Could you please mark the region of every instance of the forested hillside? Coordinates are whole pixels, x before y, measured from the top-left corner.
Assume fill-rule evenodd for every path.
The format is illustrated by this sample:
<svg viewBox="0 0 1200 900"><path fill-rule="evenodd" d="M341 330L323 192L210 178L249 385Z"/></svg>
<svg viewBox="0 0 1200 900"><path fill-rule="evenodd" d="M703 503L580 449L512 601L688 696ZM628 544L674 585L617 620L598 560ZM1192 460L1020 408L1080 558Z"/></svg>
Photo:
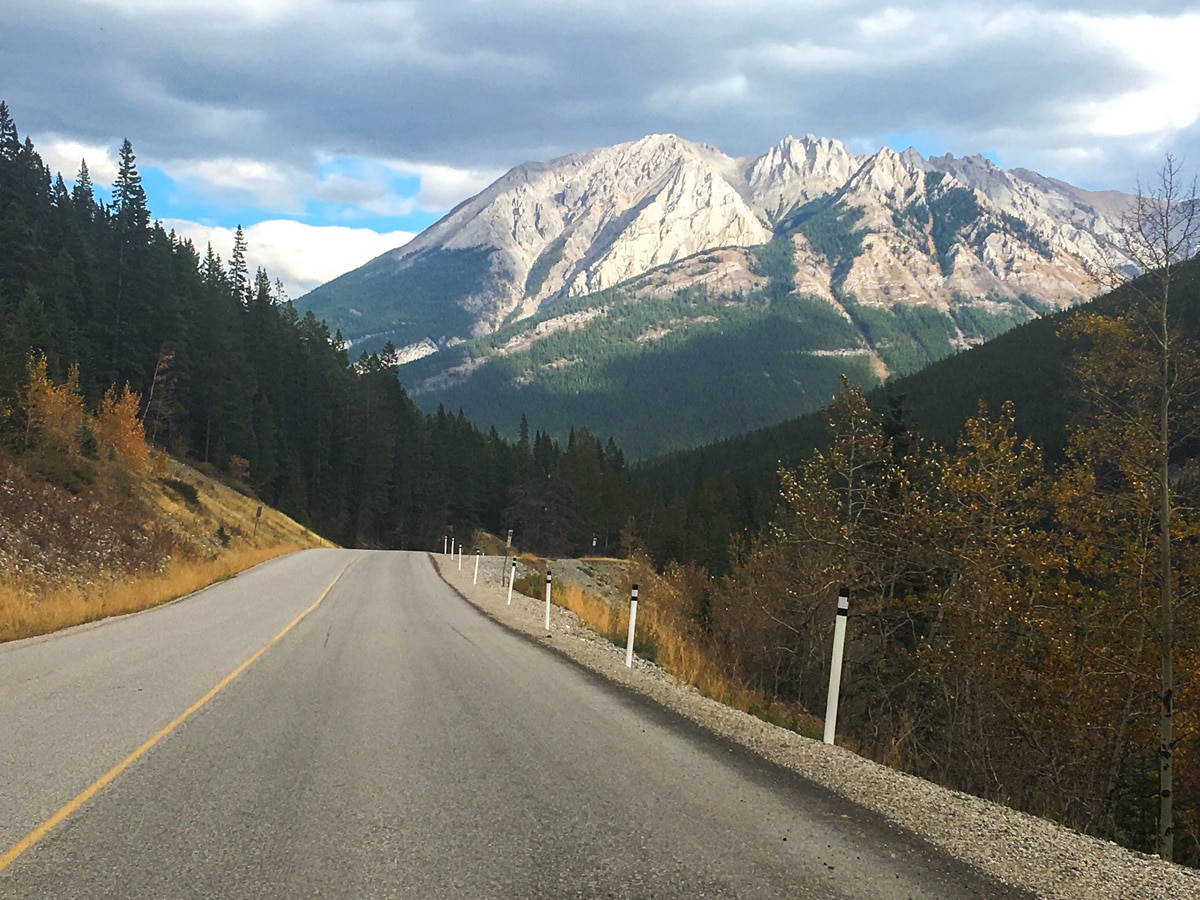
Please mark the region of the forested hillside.
<svg viewBox="0 0 1200 900"><path fill-rule="evenodd" d="M622 452L580 429L563 447L538 432L510 443L442 410L426 416L408 399L391 368L372 355L349 361L339 339L311 314L301 317L265 271L248 272L241 232L226 261L210 246L201 251L153 221L129 140L121 148L119 173L108 201L93 186L84 162L71 184L46 168L29 138L22 140L6 105L0 102L0 453L50 481L80 490L93 474L87 455L99 452L90 436L71 442L82 454L36 438L30 407L21 400L33 363L43 358L49 383L72 383L89 409L97 409L106 390L130 388L150 442L220 473L253 491L263 500L344 545L414 548L440 546L447 531L465 536L473 527L518 528L530 547L563 553L589 544L594 533L613 546L623 521L626 475Z"/></svg>
<svg viewBox="0 0 1200 900"><path fill-rule="evenodd" d="M1033 301L957 298L944 309L923 305L871 306L842 293L833 301L797 290L793 240L782 236L755 248L702 253L615 288L545 302L535 315L505 325L492 334L459 343L402 365L398 374L417 404L430 411L439 404L463 410L472 420L492 424L504 434L515 434L521 415L532 416L556 437L580 421L616 439L633 459L644 459L749 432L819 408L836 395L841 374L864 387L925 367L967 345L978 345L1035 316ZM749 258L753 282L734 291L711 289L703 282L672 290L663 286L687 273L718 270L728 258ZM840 252L847 235L816 230L832 217L819 215L795 228L816 224L812 232L831 255Z"/></svg>
<svg viewBox="0 0 1200 900"><path fill-rule="evenodd" d="M549 304L533 318L402 367L398 375L426 410L441 403L514 434L522 414L565 436L573 423L584 422L600 433L613 435L634 459L705 443L717 437L742 433L825 403L836 393L839 374L849 373L857 383L878 384L868 349L861 346L858 332L826 302L789 294L769 299L759 292L743 297L711 297L702 289L685 289L668 298L634 298L617 289Z"/></svg>
<svg viewBox="0 0 1200 900"><path fill-rule="evenodd" d="M909 431L948 447L958 439L963 422L975 415L981 402L993 411L1009 400L1016 406L1018 432L1038 444L1051 464L1060 464L1065 456L1071 424L1079 414L1079 399L1071 375L1073 344L1060 332L1078 317L1095 313L1112 317L1127 312L1137 295L1128 288L1114 291L1086 305L1030 321L983 344L866 392L866 400L892 432ZM728 536L764 528L779 497L778 468L798 466L831 440L823 410L689 451L665 455L636 465L633 479L657 494L660 507L642 533L656 558L695 562L721 574L728 570ZM1194 260L1178 268L1174 313L1185 334L1200 335L1200 261ZM1193 453L1190 443L1177 453Z"/></svg>
<svg viewBox="0 0 1200 900"><path fill-rule="evenodd" d="M1153 452L1144 435L1123 446L1113 419L1093 414L1074 434L1067 464L1048 466L1039 447L1019 436L1019 411L1010 404L971 417L952 447L934 446L912 431L896 431L849 386L829 412L829 445L805 464L781 472L781 507L750 540L737 543L728 576L714 581L683 567L675 577L705 629L707 651L769 699L818 713L824 708L837 588L848 585L851 601L839 728L862 753L908 771L1151 852L1158 847L1161 681L1160 660L1164 639L1174 648L1174 858L1197 862L1196 808L1200 807L1200 698L1196 590L1198 574L1194 514L1198 485L1189 468L1173 485L1173 611L1166 621L1160 611L1162 544L1153 484L1133 478Z"/></svg>

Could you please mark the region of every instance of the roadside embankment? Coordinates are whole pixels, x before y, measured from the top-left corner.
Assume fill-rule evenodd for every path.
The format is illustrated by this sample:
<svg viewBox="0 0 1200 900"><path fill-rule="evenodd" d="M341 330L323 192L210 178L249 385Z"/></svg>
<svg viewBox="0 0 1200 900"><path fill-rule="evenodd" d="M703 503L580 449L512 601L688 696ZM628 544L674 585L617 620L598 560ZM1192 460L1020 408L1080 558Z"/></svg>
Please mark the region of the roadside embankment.
<svg viewBox="0 0 1200 900"><path fill-rule="evenodd" d="M95 480L73 490L45 481L10 463L0 464L0 642L29 637L112 616L142 610L193 592L274 557L299 549L330 545L298 523L221 482L179 462L162 457L157 466L135 474L121 467L96 465Z"/></svg>
<svg viewBox="0 0 1200 900"><path fill-rule="evenodd" d="M553 606L549 634L544 627L545 602L514 592L509 605L507 588L500 585L501 557L482 557L476 585L473 558L463 558L461 567L449 556L431 554L442 577L469 602L502 625L530 637L612 681L648 697L718 735L750 749L766 759L830 789L1006 883L1051 898L1133 900L1200 896L1200 873L1078 833L1044 820L892 770L836 746L829 746L714 701L645 660L635 659L631 669L624 665L624 650L590 631L576 615Z"/></svg>

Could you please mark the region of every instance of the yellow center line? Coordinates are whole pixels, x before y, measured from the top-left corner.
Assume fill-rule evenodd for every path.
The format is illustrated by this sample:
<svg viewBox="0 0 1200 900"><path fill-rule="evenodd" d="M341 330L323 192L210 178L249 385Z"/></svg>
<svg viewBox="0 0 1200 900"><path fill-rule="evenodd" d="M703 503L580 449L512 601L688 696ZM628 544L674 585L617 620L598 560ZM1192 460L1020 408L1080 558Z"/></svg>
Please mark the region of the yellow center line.
<svg viewBox="0 0 1200 900"><path fill-rule="evenodd" d="M141 745L124 759L77 795L0 856L0 873L23 853L35 845L72 814L209 701L298 624L322 602L349 566L347 565L320 595L314 603L302 612L276 635L177 717Z"/></svg>

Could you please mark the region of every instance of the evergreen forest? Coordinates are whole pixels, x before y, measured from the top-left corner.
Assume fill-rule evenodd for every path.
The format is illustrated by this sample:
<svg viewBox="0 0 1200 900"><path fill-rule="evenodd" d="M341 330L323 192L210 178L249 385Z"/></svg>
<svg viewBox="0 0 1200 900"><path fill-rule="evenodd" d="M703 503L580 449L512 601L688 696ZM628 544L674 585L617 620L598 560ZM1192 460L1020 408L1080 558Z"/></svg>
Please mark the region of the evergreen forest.
<svg viewBox="0 0 1200 900"><path fill-rule="evenodd" d="M31 441L32 428L19 397L35 361L42 360L50 382L75 384L88 408L97 409L107 389L133 393L150 443L223 476L336 542L353 547L439 548L448 533L464 538L475 528L516 529L545 552L568 552L588 546L597 532L613 547L623 521L628 476L622 452L580 428L563 445L524 425L518 440L508 442L443 409L424 414L409 400L391 368L377 354L348 359L341 338L310 312L302 316L265 271L249 272L241 228L227 258L166 231L152 218L131 143L125 140L110 201L98 195L83 160L71 184L45 166L29 138L22 140L6 104L0 107L0 451L43 478L77 490L87 483L95 441L84 434L82 456L51 443Z"/></svg>

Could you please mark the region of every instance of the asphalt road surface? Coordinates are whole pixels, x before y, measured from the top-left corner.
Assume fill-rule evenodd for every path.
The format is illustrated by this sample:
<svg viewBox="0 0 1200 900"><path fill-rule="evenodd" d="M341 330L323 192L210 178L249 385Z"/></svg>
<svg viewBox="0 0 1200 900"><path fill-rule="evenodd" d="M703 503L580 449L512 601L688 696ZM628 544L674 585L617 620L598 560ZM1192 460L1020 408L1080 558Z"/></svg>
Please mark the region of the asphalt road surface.
<svg viewBox="0 0 1200 900"><path fill-rule="evenodd" d="M582 897L1023 897L807 781L770 765L488 620L441 582L424 554L315 550L280 559L168 607L59 635L0 647L0 851L0 898Z"/></svg>

